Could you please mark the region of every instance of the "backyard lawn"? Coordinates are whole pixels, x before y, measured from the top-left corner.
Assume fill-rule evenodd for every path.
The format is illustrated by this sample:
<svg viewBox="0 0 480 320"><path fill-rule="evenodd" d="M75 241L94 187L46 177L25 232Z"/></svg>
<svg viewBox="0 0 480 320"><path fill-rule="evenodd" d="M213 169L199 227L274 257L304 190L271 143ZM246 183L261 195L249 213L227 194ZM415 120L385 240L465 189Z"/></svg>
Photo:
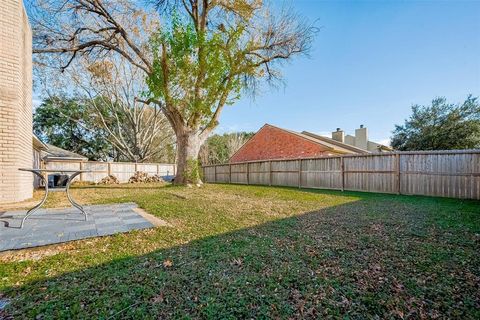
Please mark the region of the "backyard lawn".
<svg viewBox="0 0 480 320"><path fill-rule="evenodd" d="M83 203L135 202L148 212L168 222L170 226L28 250L0 254L0 298L11 300L2 317L46 319L183 318L313 318L322 317L365 318L480 318L480 202L433 198L361 193L231 185L207 185L201 188L152 185L120 185L112 187L78 187L73 190L73 195ZM47 206L60 206L67 203L63 193L53 193Z"/></svg>

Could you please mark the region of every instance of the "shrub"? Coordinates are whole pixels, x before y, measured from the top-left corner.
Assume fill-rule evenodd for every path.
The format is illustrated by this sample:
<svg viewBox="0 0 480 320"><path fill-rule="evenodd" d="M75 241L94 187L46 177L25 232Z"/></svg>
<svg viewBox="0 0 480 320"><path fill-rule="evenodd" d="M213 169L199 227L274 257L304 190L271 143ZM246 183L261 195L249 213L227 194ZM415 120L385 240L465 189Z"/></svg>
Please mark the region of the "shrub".
<svg viewBox="0 0 480 320"><path fill-rule="evenodd" d="M199 161L197 160L189 159L191 160L187 160L187 167L185 173L188 182L195 183L201 182L201 172L200 168L201 166Z"/></svg>

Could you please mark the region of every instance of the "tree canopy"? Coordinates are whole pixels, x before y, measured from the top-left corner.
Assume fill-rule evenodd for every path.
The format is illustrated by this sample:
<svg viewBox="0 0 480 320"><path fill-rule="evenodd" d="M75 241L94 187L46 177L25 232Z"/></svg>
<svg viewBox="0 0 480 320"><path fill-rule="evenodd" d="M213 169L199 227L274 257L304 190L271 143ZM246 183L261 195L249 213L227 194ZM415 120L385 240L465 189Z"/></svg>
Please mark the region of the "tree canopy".
<svg viewBox="0 0 480 320"><path fill-rule="evenodd" d="M209 137L202 146L200 152L200 161L203 165L228 163L229 160L233 154L245 144L248 139L254 135L254 132L235 132L233 133L215 134Z"/></svg>
<svg viewBox="0 0 480 320"><path fill-rule="evenodd" d="M120 56L133 67L142 71L147 79L148 89L145 96L137 101L158 106L168 120L176 136L177 168L176 184L201 183L199 175L192 175L187 172L198 172L197 163L200 147L217 125L224 107L235 102L242 93L255 91L262 82L282 81L281 65L296 56L308 53L316 30L313 26L300 17L290 8L275 10L261 0L190 0L186 1L166 0L157 0L156 13L134 2L119 0L65 0L60 2L51 0L36 0L38 11L34 19L34 53L40 54L49 65L65 70L79 59L87 59L91 62L101 60L112 55Z"/></svg>
<svg viewBox="0 0 480 320"><path fill-rule="evenodd" d="M142 132L151 130L153 113L154 111L147 109L119 112L126 107L108 101L106 97L89 99L81 98L69 98L54 96L44 100L40 106L36 108L33 119L34 131L43 141L64 149L78 153L87 157L91 160L107 161L111 160L120 161L143 162L147 161L154 162L174 162L174 147L171 133L158 130L150 134L147 140L142 138Z"/></svg>
<svg viewBox="0 0 480 320"><path fill-rule="evenodd" d="M395 149L403 151L416 150L441 150L464 149L480 148L480 106L478 98L470 95L463 103L457 104L448 103L445 98L437 98L433 100L430 106L416 105L412 106L412 115L407 119L403 125L396 125L391 141L391 145Z"/></svg>
<svg viewBox="0 0 480 320"><path fill-rule="evenodd" d="M88 122L91 118L89 115L88 108L83 104L73 99L65 99L58 97L52 97L45 100L36 109L33 118L34 133L43 141L72 152L78 153L87 157L91 160L106 160L115 158L115 152L111 146L105 138L105 133L100 127L95 130L91 130L94 125Z"/></svg>

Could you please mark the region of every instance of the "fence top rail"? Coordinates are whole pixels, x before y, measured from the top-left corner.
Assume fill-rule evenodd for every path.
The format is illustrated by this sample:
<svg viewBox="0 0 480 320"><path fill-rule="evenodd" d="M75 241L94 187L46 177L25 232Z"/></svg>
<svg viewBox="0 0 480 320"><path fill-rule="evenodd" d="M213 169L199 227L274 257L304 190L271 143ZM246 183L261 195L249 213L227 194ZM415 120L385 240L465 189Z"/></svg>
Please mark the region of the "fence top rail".
<svg viewBox="0 0 480 320"><path fill-rule="evenodd" d="M47 161L43 161L47 163L54 162L72 163L76 164L80 163L99 164L111 164L118 165L116 164L125 165L136 165L134 164L141 165L155 165L170 166L174 166L177 164L169 163L145 163L137 162L139 163L131 162L124 162L104 161L99 161L79 160L72 160L50 159Z"/></svg>
<svg viewBox="0 0 480 320"><path fill-rule="evenodd" d="M240 162L205 165L201 166L205 168L218 166L239 165L253 163L261 163L274 162L289 161L312 160L332 159L341 158L364 157L384 156L401 155L439 155L472 154L480 154L480 149L468 149L464 150L443 150L421 151L402 151L386 152L363 154L359 154L337 155L333 156L311 157L300 158L282 159L272 159L256 160Z"/></svg>

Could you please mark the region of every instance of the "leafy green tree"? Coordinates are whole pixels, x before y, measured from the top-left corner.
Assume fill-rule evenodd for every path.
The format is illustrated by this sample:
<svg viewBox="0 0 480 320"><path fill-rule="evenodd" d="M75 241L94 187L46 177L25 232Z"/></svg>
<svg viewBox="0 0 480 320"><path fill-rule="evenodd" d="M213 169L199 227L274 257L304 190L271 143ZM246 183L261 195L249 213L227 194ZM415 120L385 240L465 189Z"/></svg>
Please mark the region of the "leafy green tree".
<svg viewBox="0 0 480 320"><path fill-rule="evenodd" d="M36 108L33 118L34 130L35 134L45 142L72 152L78 153L87 157L91 160L107 160L115 157L115 153L109 144L105 139L105 133L100 127L92 131L93 124L88 122L91 118L87 107L74 99L65 99L58 97L53 97L44 100L41 105Z"/></svg>
<svg viewBox="0 0 480 320"><path fill-rule="evenodd" d="M185 172L199 172L187 167L197 161L200 147L217 125L223 108L234 103L245 92L255 92L261 82L270 82L283 79L279 68L284 62L289 61L294 57L308 52L315 32L314 28L288 9L276 11L260 0L190 0L186 1L166 0L156 0L158 17L152 13L144 14L148 7L136 5L134 1L112 0L65 0L61 1L47 1L37 6L32 20L35 27L33 52L50 58L46 62L66 70L75 59L101 60L107 53L120 55L133 66L143 71L146 77L149 91L143 102L158 105L170 124L176 137L177 163L176 184L201 183L199 176L186 176ZM143 42L143 30L150 30L142 25L152 26L151 20L161 21L153 34L149 43Z"/></svg>
<svg viewBox="0 0 480 320"><path fill-rule="evenodd" d="M448 104L445 98L437 98L433 100L431 106L426 106L416 105L412 106L412 115L407 119L403 125L396 125L391 142L393 148L401 151L418 150L443 150L480 148L480 105L477 97L473 97L470 95L462 104Z"/></svg>
<svg viewBox="0 0 480 320"><path fill-rule="evenodd" d="M216 134L209 137L202 146L200 150L200 160L203 165L210 164L218 164L227 163L233 154L240 149L247 140L255 134L252 132L237 132L235 133L226 133L222 135Z"/></svg>
<svg viewBox="0 0 480 320"><path fill-rule="evenodd" d="M151 39L153 54L152 72L146 78L153 98L162 102L166 115L169 119L176 134L178 155L178 173L184 171L188 160L197 159L201 146L218 124L219 117L224 107L235 103L244 91L255 88L259 81L277 79L281 77L277 67L279 61L287 60L298 54L307 52L312 38L312 29L307 25L300 23L292 13L276 15L265 7L262 2L241 0L229 2L219 1L197 1L183 2L183 6L174 7L173 19ZM183 183L188 182L181 175L176 177L175 182ZM190 182L200 182L198 178ZM167 0L160 3L172 3Z"/></svg>

